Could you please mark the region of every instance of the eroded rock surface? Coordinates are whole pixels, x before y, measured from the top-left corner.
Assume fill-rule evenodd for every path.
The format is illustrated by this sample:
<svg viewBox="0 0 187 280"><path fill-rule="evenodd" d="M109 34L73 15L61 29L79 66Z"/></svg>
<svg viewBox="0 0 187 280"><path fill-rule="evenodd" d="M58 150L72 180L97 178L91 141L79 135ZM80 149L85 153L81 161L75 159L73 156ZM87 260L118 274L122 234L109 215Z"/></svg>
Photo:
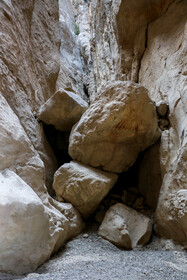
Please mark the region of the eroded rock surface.
<svg viewBox="0 0 187 280"><path fill-rule="evenodd" d="M129 82L122 82L118 81L107 85L105 89L98 95L87 111L83 115L79 122L73 128L71 132L70 138L69 153L72 158L81 162L113 172L121 172L127 170L135 161L140 151L141 151L157 141L160 135L158 129L155 107L154 103L149 99L147 90L143 87L135 83Z"/></svg>
<svg viewBox="0 0 187 280"><path fill-rule="evenodd" d="M187 42L187 26L186 24L187 16L186 12L187 8L187 1L173 1L164 15L149 25L147 47L141 64L140 73L140 82L149 90L151 98L157 102L161 99L169 106L169 119L170 125L169 129L162 132L160 153L161 169L163 181L156 213L157 221L157 228L160 235L174 240L183 243L187 241L186 215L186 206L187 172L186 168L187 152L187 138L186 128L187 124L186 109L186 87L187 83L186 68Z"/></svg>
<svg viewBox="0 0 187 280"><path fill-rule="evenodd" d="M146 244L149 240L151 235L152 229L152 224L151 220L147 217L128 207L121 203L118 203L111 207L107 212L101 225L99 229L99 235L113 243L118 246L123 247L127 249L131 249L137 246L142 246Z"/></svg>
<svg viewBox="0 0 187 280"><path fill-rule="evenodd" d="M37 266L41 264L48 259L51 254L49 229L49 220L47 212L42 202L35 192L17 175L13 172L9 170L6 170L0 174L0 219L1 223L0 230L0 269L1 271L17 273L25 273L33 270L37 268ZM66 224L66 228L63 229L67 231L67 221Z"/></svg>
<svg viewBox="0 0 187 280"><path fill-rule="evenodd" d="M24 220L22 215L30 216L25 208L24 201L18 203L15 209L16 223L21 225L25 221L25 229L21 228L20 235L20 240L15 227L10 235L8 223L1 224L4 220L0 218L0 229L10 237L7 244L1 243L0 250L0 254L6 253L10 244L15 251L10 262L8 256L0 263L4 265L0 269L6 271L10 271L14 273L21 273L33 270L44 261L49 258L51 254L59 249L72 234L72 226L77 228L77 233L80 229L81 218L74 212L75 219L80 221L77 225L70 217L66 218L62 211L51 203L51 199L47 191L46 184L50 193L52 189L51 187L52 177L56 168L56 160L50 147L46 140L41 123L39 123L36 117L36 112L42 104L54 94L59 71L60 52L59 19L59 10L58 1L54 1L48 0L44 2L38 1L6 1L2 0L0 3L0 29L1 33L0 40L1 49L0 54L0 119L1 123L0 128L1 161L0 170L9 169L16 173L15 181L18 175L21 186L25 184L27 188L31 187L34 192L30 192L33 198L39 196L38 203L36 198L36 211L32 205L32 200L35 206L35 199L31 200L30 214L34 220L29 226L29 221ZM46 237L43 237L47 250L42 252L41 247L34 243L32 238L36 238L36 242L40 242L43 233L40 224L36 228L39 232L37 237L35 231L35 222L38 223L37 217L31 215L37 215L37 210L41 225L44 225ZM21 252L26 252L27 245L31 248L31 241L36 251L36 255L34 260L34 253L28 250L31 256L25 255L25 263L24 256ZM9 184L15 194L15 202L20 197L18 192L16 197L16 186L13 179L10 178ZM16 253L16 245L14 241L14 234L18 241L18 248ZM30 235L26 228L30 229L33 224ZM23 265L21 266L22 260L18 256L23 257ZM19 212L24 209L23 215ZM7 173L9 177L13 173ZM41 252L37 249L40 248Z"/></svg>
<svg viewBox="0 0 187 280"><path fill-rule="evenodd" d="M73 204L82 215L85 219L96 210L102 200L113 186L117 179L117 175L115 174L104 172L82 164L77 162L72 162L65 164L58 169L55 174L54 179L53 187L59 200L64 200Z"/></svg>
<svg viewBox="0 0 187 280"><path fill-rule="evenodd" d="M77 122L88 107L88 106L87 102L82 99L81 97L70 91L63 90L59 90L50 98L46 101L46 103L41 106L37 115L40 120L49 125L54 125L57 130L64 131L70 131L73 125Z"/></svg>

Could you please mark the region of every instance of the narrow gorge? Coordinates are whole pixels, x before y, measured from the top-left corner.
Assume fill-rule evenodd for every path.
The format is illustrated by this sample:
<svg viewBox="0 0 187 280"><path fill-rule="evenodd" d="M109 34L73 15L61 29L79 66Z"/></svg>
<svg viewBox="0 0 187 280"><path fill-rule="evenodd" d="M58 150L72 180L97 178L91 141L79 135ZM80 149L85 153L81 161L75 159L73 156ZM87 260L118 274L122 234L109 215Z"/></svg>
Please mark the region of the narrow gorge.
<svg viewBox="0 0 187 280"><path fill-rule="evenodd" d="M0 5L0 202L0 280L27 279L56 279L79 280L88 278L92 280L107 279L154 279L183 280L187 279L187 111L187 0L1 0ZM158 271L141 270L141 267L131 274L131 262L124 269L121 265L120 257L136 259L138 254L151 250L150 262L158 263ZM84 271L72 272L70 267L65 277L57 267L71 264L76 267L76 263L89 261L88 252L95 254L98 264L98 273L94 272L97 266ZM51 269L46 262L52 257L52 267L57 252L62 252L61 257L65 262L56 260L55 274L44 274ZM180 264L169 262L173 257L172 250L181 258ZM107 265L100 268L105 261L110 262L113 269L118 266L118 272L113 273ZM160 263L166 256L164 271L159 271ZM76 246L84 255L73 255ZM109 260L113 253L118 261ZM69 251L72 255L68 263ZM164 244L160 255L159 248ZM108 261L104 256L108 254Z"/></svg>

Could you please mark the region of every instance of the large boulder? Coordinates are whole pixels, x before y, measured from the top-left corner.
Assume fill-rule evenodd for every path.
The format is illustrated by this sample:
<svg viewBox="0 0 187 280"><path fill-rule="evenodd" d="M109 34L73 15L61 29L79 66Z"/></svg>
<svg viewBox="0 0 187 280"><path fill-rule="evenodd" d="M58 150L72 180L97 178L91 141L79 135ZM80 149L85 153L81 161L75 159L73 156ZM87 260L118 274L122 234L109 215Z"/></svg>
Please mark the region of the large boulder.
<svg viewBox="0 0 187 280"><path fill-rule="evenodd" d="M88 107L88 106L87 102L82 99L81 97L70 91L66 90L59 90L40 107L37 117L45 123L50 125L54 125L56 129L60 130L61 131L70 131L73 125L77 122L78 122L81 116L85 111Z"/></svg>
<svg viewBox="0 0 187 280"><path fill-rule="evenodd" d="M121 203L117 203L108 210L101 225L99 229L99 235L113 243L118 246L123 247L126 249L131 249L137 246L142 246L146 244L149 240L151 235L152 229L152 224L151 220L147 217L128 207Z"/></svg>
<svg viewBox="0 0 187 280"><path fill-rule="evenodd" d="M49 244L50 237L49 232L49 218L46 210L40 199L34 191L18 176L13 172L9 170L6 170L0 174L0 271L11 272L19 274L28 272L33 270L50 257L51 251ZM63 229L67 232L68 226L67 219L66 221L66 228Z"/></svg>
<svg viewBox="0 0 187 280"><path fill-rule="evenodd" d="M157 141L160 135L158 128L155 105L148 96L148 91L143 87L135 83L118 81L118 82L109 83L103 91L98 95L89 108L83 115L78 123L73 128L70 137L69 153L72 158L81 162L113 172L120 172L125 171L135 162L139 152L143 150Z"/></svg>
<svg viewBox="0 0 187 280"><path fill-rule="evenodd" d="M85 219L92 214L97 208L102 200L107 194L113 186L117 180L117 175L112 173L104 172L82 164L77 162L71 162L63 165L57 170L54 176L54 180L53 187L56 193L58 200L64 200L73 204L82 215Z"/></svg>

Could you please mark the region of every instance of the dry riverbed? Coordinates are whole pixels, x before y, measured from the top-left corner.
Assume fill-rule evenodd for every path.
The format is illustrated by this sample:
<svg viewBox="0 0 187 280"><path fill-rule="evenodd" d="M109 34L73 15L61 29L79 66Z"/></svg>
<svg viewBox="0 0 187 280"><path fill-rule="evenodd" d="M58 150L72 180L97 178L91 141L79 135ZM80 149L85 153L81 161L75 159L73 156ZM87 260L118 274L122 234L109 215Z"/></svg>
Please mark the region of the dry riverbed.
<svg viewBox="0 0 187 280"><path fill-rule="evenodd" d="M16 279L31 280L105 280L182 280L187 280L187 252L180 247L173 244L173 242L161 240L154 236L152 239L151 243L144 247L129 251L122 250L98 236L96 225L95 226L91 226L80 235L66 244L66 245L57 255L53 256L50 260L40 267L33 273L22 276L13 276L0 273L0 280L12 280Z"/></svg>

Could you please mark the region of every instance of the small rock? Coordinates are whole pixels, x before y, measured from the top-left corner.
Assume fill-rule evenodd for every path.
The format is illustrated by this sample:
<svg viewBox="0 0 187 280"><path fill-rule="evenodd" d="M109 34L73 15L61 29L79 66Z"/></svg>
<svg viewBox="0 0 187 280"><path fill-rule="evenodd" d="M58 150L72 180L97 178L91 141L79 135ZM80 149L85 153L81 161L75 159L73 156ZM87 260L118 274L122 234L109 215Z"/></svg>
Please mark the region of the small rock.
<svg viewBox="0 0 187 280"><path fill-rule="evenodd" d="M133 204L135 201L137 197L137 195L130 192L127 192L126 190L124 191L123 192L122 197L121 199L123 203L129 206L133 205Z"/></svg>
<svg viewBox="0 0 187 280"><path fill-rule="evenodd" d="M83 234L83 238L88 238L90 236L87 234Z"/></svg>
<svg viewBox="0 0 187 280"><path fill-rule="evenodd" d="M169 108L167 104L163 101L161 101L157 103L157 108L156 106L157 112L161 117L167 116L166 115L168 111L168 107Z"/></svg>
<svg viewBox="0 0 187 280"><path fill-rule="evenodd" d="M99 235L113 243L118 246L128 249L134 248L138 246L142 246L146 244L149 240L151 235L152 229L152 224L151 220L147 217L130 208L126 206L121 203L118 203L110 208L107 212L101 225L99 229Z"/></svg>
<svg viewBox="0 0 187 280"><path fill-rule="evenodd" d="M140 198L137 198L135 202L134 201L132 208L133 206L133 208L138 210L143 208L143 206L144 198L142 197L138 197Z"/></svg>
<svg viewBox="0 0 187 280"><path fill-rule="evenodd" d="M163 130L167 129L168 125L169 125L169 121L165 119L161 119L159 122L159 126L161 130Z"/></svg>

